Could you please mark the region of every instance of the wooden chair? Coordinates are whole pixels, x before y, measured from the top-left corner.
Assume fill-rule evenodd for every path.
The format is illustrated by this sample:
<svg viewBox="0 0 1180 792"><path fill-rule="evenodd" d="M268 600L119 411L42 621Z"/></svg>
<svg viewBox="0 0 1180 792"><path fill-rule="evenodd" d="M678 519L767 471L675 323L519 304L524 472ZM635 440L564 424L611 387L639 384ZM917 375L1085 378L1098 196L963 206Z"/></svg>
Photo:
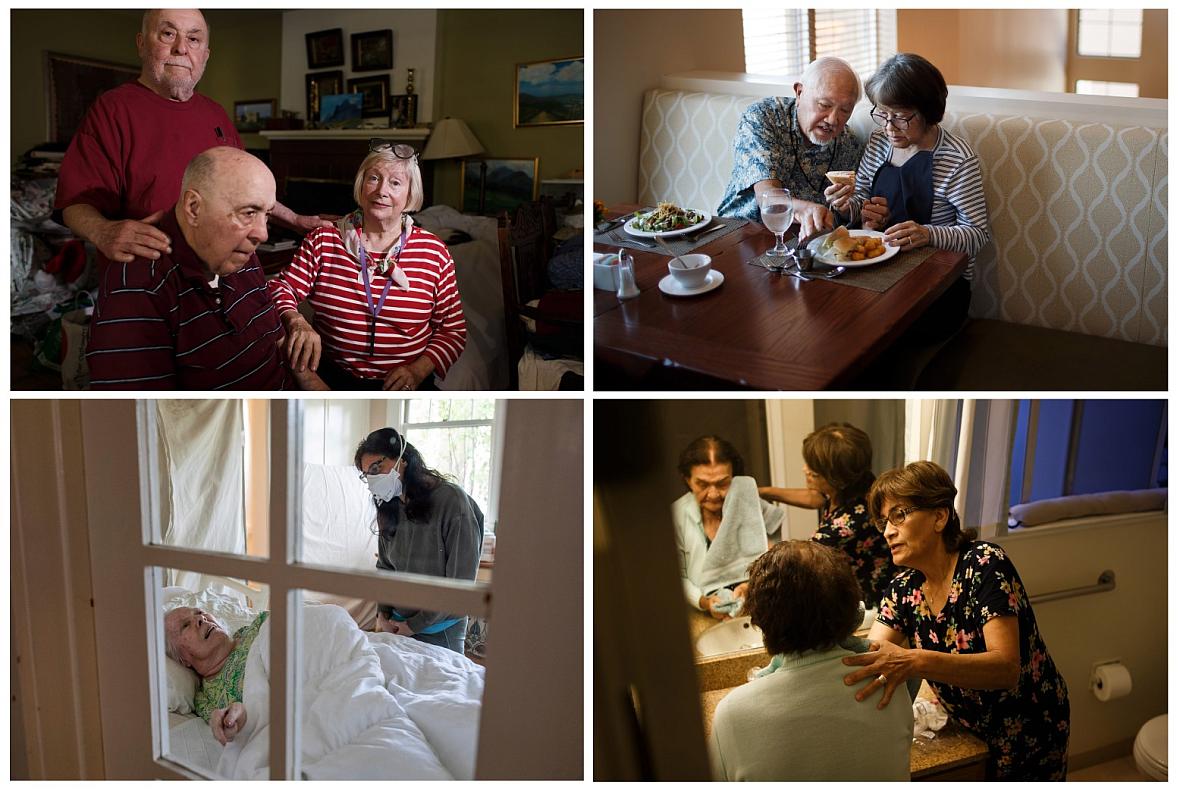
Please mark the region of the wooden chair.
<svg viewBox="0 0 1180 792"><path fill-rule="evenodd" d="M557 293L548 285L547 268L554 249L552 238L556 228L556 215L551 201L545 196L540 200L519 205L511 221L506 221L499 230L500 255L508 354L510 388L519 389L519 362L527 347L577 349L579 360L581 355L584 322L581 293L562 292L563 296L577 294L578 309L574 311L554 311L540 304L529 305L534 301L538 302L549 293ZM526 325L526 319L534 323L531 331Z"/></svg>

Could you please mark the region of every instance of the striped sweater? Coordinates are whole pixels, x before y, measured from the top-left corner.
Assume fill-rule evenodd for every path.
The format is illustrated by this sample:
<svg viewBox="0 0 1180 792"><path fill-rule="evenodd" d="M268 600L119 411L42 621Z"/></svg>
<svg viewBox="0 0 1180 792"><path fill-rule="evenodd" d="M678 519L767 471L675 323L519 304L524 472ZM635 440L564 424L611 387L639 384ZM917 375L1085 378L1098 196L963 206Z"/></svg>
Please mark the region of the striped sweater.
<svg viewBox="0 0 1180 792"><path fill-rule="evenodd" d="M393 284L377 319L373 353L369 353L371 313L364 289L358 258L348 248L337 226L310 231L290 265L267 285L280 314L293 310L306 298L315 311L313 327L320 335L325 355L348 374L363 379L382 379L393 369L425 355L434 363L436 375L443 378L466 344L466 326L459 295L453 261L444 243L436 236L414 225L397 262L410 281L408 290ZM378 302L389 278L370 267L370 285L373 302Z"/></svg>
<svg viewBox="0 0 1180 792"><path fill-rule="evenodd" d="M932 246L948 250L965 252L969 258L964 278L969 281L973 278L975 257L989 238L987 206L982 183L982 174L978 157L966 141L940 127L938 139L932 153L933 205L930 224L925 226ZM892 147L883 131L878 129L871 133L856 173L855 193L851 201L850 215L858 224L862 205L871 194L871 189L878 170L890 160Z"/></svg>

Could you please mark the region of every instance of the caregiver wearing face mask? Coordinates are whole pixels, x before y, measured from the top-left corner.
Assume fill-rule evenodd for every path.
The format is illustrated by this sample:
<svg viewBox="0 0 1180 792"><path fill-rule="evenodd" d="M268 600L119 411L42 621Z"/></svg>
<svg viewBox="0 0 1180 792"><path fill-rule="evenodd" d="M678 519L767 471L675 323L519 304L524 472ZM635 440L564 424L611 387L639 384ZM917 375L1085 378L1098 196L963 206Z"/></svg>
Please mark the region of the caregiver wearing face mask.
<svg viewBox="0 0 1180 792"><path fill-rule="evenodd" d="M356 449L355 462L376 503L379 538L377 569L470 580L475 580L482 545L483 515L475 501L457 485L426 465L417 449L392 428L383 428L368 435ZM467 626L467 616L419 610L395 605L379 604L376 630L411 636L423 642L445 647L462 654Z"/></svg>

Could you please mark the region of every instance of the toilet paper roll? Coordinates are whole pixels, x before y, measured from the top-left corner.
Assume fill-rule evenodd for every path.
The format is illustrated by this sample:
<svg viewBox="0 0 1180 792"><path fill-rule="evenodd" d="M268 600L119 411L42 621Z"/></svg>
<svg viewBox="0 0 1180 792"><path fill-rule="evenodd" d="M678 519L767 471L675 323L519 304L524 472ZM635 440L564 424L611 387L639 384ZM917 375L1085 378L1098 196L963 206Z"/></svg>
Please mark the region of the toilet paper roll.
<svg viewBox="0 0 1180 792"><path fill-rule="evenodd" d="M1100 701L1104 702L1127 696L1132 690L1132 679L1129 671L1123 664L1106 664L1098 667L1091 681L1091 689L1095 697Z"/></svg>

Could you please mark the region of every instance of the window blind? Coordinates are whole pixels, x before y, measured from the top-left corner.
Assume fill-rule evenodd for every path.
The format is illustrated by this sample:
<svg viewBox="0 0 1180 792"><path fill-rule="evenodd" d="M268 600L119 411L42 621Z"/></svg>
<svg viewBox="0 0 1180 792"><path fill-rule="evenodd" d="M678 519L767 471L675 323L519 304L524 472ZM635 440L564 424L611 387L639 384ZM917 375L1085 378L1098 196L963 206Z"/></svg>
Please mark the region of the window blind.
<svg viewBox="0 0 1180 792"><path fill-rule="evenodd" d="M747 73L799 75L809 62L823 56L835 56L846 60L863 79L871 74L881 62L896 52L896 12L892 10L863 10L752 9L743 11L743 20Z"/></svg>

